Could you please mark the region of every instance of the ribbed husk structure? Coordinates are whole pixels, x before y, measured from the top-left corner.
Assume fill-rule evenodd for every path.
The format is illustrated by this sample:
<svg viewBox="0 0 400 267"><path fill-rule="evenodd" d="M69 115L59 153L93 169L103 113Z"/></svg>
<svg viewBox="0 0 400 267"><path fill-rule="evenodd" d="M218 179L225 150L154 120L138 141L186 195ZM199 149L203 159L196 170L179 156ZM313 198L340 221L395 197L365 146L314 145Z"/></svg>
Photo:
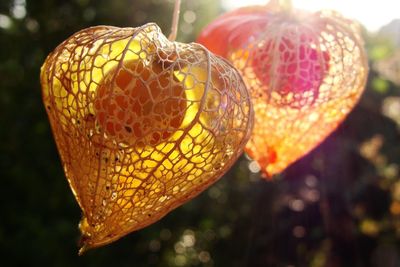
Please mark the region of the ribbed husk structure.
<svg viewBox="0 0 400 267"><path fill-rule="evenodd" d="M255 111L255 124L251 139L246 148L246 152L257 161L266 177L279 173L292 163L306 154L326 138L350 112L357 102L364 89L368 72L367 59L358 24L332 11L324 11L311 13L278 5L274 2L266 6L255 6L240 9L224 14L205 28L197 40L215 53L227 58L240 72L251 93Z"/></svg>
<svg viewBox="0 0 400 267"><path fill-rule="evenodd" d="M122 28L101 26L85 29L75 34L61 44L48 56L41 70L41 78L43 98L66 176L83 213L80 228L82 232L82 251L109 243L128 233L144 227L158 220L173 209L194 197L223 175L239 156L250 135L253 119L253 113L249 95L239 73L224 60L212 54L201 45L172 42L165 38L156 24L148 24L137 28Z"/></svg>

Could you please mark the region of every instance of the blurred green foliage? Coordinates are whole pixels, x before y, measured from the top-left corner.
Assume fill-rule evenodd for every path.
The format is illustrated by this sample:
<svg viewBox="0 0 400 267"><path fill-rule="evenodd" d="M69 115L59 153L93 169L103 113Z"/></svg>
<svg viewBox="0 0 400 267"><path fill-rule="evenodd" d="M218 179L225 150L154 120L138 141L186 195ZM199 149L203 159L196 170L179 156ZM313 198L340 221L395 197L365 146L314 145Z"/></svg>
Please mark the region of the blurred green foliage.
<svg viewBox="0 0 400 267"><path fill-rule="evenodd" d="M1 0L0 5L0 177L0 266L270 266L310 266L314 267L357 266L400 266L400 188L399 175L400 153L400 87L380 76L372 67L367 89L359 104L344 123L321 145L270 183L260 179L253 162L244 157L215 185L195 199L174 211L159 222L105 247L94 250L81 257L77 256L78 224L80 212L64 176L41 100L39 70L47 54L71 34L85 27L101 24L120 26L137 26L150 21L157 22L165 33L169 33L172 1L96 0ZM222 11L218 0L184 0L182 7L182 16L178 40L192 42L199 30ZM377 36L366 36L371 64L388 57L398 48Z"/></svg>

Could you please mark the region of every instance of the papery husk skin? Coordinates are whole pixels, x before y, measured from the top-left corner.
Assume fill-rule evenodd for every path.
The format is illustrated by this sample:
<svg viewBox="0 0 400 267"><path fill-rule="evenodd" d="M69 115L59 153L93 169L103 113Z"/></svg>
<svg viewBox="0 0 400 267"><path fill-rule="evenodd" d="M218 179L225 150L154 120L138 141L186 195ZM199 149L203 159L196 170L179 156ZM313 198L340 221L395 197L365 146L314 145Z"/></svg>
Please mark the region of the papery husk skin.
<svg viewBox="0 0 400 267"><path fill-rule="evenodd" d="M107 244L129 233L154 223L175 208L199 194L223 175L241 154L250 134L254 116L249 94L239 74L227 61L212 54L201 45L170 42L161 32L157 24L152 23L136 28L120 28L108 26L99 26L85 29L75 34L58 46L47 58L41 70L41 79L43 99L67 179L83 213L80 227L82 234L82 253L87 249Z"/></svg>
<svg viewBox="0 0 400 267"><path fill-rule="evenodd" d="M313 13L281 6L273 1L268 5L242 8L224 14L204 28L197 40L213 52L226 58L238 69L251 93L255 112L255 124L251 138L245 149L249 156L258 162L264 177L268 178L283 171L294 162L308 153L333 132L355 106L364 90L368 74L368 63L359 25L355 22L345 18L336 12L327 10Z"/></svg>

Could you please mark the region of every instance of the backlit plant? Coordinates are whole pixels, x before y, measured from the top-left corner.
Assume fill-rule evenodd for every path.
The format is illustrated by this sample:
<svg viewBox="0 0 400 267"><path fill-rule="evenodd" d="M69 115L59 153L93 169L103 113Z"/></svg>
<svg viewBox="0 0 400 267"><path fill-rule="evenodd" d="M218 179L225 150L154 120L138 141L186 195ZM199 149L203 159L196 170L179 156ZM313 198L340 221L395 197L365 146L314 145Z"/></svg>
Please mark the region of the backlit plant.
<svg viewBox="0 0 400 267"><path fill-rule="evenodd" d="M108 26L99 26L85 29L73 35L57 47L47 58L41 70L41 78L43 98L66 176L83 213L80 227L82 234L82 253L87 249L107 244L131 232L142 228L158 220L173 209L193 198L222 176L240 155L251 131L253 119L253 112L248 92L239 74L227 61L214 55L198 43L184 44L175 41L179 2L177 0L172 33L169 40L162 34L158 26L152 23L135 28L120 28Z"/></svg>
<svg viewBox="0 0 400 267"><path fill-rule="evenodd" d="M345 18L335 11L308 12L292 8L289 1L272 0L268 5L247 7L232 11L222 15L206 27L197 40L215 53L228 59L240 72L251 94L255 112L255 124L252 136L246 147L246 152L257 161L266 177L279 173L292 163L306 154L326 138L343 120L356 104L365 86L368 70L367 60L359 25L353 21Z"/></svg>

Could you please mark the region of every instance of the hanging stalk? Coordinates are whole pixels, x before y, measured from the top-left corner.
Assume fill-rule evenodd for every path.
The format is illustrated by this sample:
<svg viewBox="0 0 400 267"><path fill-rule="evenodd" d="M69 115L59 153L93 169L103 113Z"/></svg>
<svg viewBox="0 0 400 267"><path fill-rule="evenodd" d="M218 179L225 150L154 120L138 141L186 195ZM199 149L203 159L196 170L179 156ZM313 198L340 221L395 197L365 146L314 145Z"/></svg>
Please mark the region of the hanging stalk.
<svg viewBox="0 0 400 267"><path fill-rule="evenodd" d="M177 34L179 20L180 10L181 0L176 0L175 3L174 8L172 21L171 28L171 32L168 38L171 41L175 41Z"/></svg>

